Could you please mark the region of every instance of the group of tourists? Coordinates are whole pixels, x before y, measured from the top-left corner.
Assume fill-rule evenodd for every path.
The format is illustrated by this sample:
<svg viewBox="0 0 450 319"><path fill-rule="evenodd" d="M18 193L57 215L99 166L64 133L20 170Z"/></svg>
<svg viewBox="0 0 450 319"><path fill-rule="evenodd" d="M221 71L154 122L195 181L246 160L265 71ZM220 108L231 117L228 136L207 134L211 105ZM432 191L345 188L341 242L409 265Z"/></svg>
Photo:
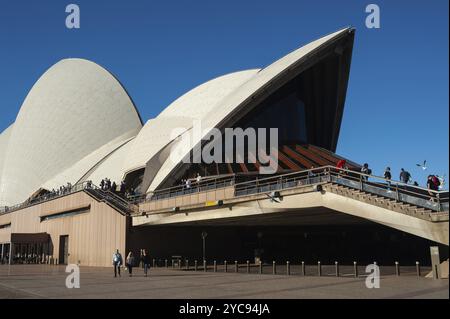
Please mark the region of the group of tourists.
<svg viewBox="0 0 450 319"><path fill-rule="evenodd" d="M428 175L427 178L426 185L430 195L430 199L434 201L434 195L431 191L439 191L442 183L439 177L435 175ZM401 167L399 178L400 182L404 184L411 184L414 186L419 186L418 181L412 181L412 176L408 171ZM363 180L368 181L369 176L372 175L372 171L369 167L369 163L364 163L361 169L362 177ZM348 169L347 163L343 158L337 162L336 168L339 169L339 175L345 174ZM383 176L386 181L388 185L388 191L392 190L391 189L391 183L392 175L390 167L386 167L384 171Z"/></svg>
<svg viewBox="0 0 450 319"><path fill-rule="evenodd" d="M190 189L192 186L193 181L196 185L199 185L201 183L202 177L198 172L197 175L193 178L182 179L181 181L181 185L182 185L184 189Z"/></svg>
<svg viewBox="0 0 450 319"><path fill-rule="evenodd" d="M133 268L137 266L141 266L144 272L144 276L147 277L148 275L148 271L150 267L150 259L148 251L145 249L140 249L140 255L137 261L132 251L129 252L126 258L125 263L125 270L128 270L129 277L132 277L133 273ZM112 262L114 269L114 277L121 276L121 268L124 264L122 256L118 249L115 252L112 257Z"/></svg>

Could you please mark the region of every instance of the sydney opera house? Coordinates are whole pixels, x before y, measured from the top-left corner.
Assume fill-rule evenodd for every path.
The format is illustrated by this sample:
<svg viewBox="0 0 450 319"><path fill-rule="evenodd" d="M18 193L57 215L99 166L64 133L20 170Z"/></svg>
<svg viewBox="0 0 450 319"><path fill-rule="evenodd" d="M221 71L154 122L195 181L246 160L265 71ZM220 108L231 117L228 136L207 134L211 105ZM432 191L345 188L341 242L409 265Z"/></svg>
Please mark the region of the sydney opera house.
<svg viewBox="0 0 450 319"><path fill-rule="evenodd" d="M132 99L116 77L96 63L81 59L65 59L50 67L33 86L26 97L14 123L0 134L0 252L2 261L13 262L77 263L94 266L110 266L112 253L116 248L123 252L147 248L156 259L177 256L190 259L259 258L282 258L301 255L307 258L356 258L368 249L372 255L383 254L386 243L406 258L416 258L415 253L428 247L431 242L448 247L448 192L441 192L434 202L426 190L408 185L389 186L381 177L360 175L361 165L336 154L349 77L355 30L345 28L305 45L263 68L240 71L221 76L198 86L177 99L156 117L144 123ZM207 128L277 128L276 171L270 175L261 175L259 169L266 162L256 154L249 153L242 161L226 162L182 161L192 153L192 148L175 154L171 151L189 138L191 146L204 145L206 137L191 134L196 120ZM99 188L99 182L106 178L115 182L117 188ZM202 256L201 234L208 232L206 256ZM343 159L346 165L336 170L336 164ZM185 180L192 181L187 188Z"/></svg>

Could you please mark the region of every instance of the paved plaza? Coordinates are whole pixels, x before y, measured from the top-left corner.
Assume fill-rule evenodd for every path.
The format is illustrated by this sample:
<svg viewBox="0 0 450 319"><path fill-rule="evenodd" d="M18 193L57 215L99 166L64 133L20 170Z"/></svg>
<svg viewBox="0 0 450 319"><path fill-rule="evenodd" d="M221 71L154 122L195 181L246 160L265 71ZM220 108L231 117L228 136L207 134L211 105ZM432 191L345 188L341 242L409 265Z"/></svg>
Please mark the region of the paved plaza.
<svg viewBox="0 0 450 319"><path fill-rule="evenodd" d="M380 289L366 289L364 275L354 279L349 268L342 267L341 277L335 277L325 268L323 276L303 276L293 273L290 277L283 274L272 275L268 267L267 274L247 273L245 267L239 273L227 272L219 272L188 271L160 268L152 268L148 277L144 277L142 269L136 268L133 278L122 272L122 277L113 278L113 268L80 267L80 289L68 289L65 284L67 275L64 266L36 265L0 265L0 298L125 298L138 299L142 298L161 299L192 299L215 298L227 299L306 298L449 298L449 283L447 279L435 280L415 276L414 272L404 272L400 277L391 274L381 275Z"/></svg>

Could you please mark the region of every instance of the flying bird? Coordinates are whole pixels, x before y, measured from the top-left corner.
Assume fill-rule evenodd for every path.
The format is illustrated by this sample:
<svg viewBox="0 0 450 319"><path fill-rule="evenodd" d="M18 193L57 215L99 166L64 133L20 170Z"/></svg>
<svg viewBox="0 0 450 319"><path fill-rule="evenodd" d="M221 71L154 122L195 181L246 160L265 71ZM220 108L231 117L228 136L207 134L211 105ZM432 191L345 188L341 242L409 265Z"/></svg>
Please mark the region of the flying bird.
<svg viewBox="0 0 450 319"><path fill-rule="evenodd" d="M422 164L416 164L416 166L420 167L424 170L426 170L427 169L426 164L426 160L424 160Z"/></svg>

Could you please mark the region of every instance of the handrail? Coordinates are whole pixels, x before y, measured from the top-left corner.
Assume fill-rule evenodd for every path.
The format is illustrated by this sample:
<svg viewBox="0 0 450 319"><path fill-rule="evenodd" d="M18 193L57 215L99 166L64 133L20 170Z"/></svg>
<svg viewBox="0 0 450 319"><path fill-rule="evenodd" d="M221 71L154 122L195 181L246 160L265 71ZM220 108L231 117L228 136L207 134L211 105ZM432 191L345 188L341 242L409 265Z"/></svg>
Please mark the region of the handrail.
<svg viewBox="0 0 450 319"><path fill-rule="evenodd" d="M86 181L81 183L76 184L67 189L63 192L59 192L55 194L51 193L51 192L33 199L29 199L22 203L13 206L5 207L1 212L0 210L0 215L9 213L26 208L46 202L76 193L82 191L89 190L93 190L101 192L103 197L108 198L112 201L117 202L117 204L128 210L130 206L128 201L108 190L108 191L103 190L99 187L89 181Z"/></svg>
<svg viewBox="0 0 450 319"><path fill-rule="evenodd" d="M276 184L285 185L290 185L294 182L307 179L312 179L308 182L318 181L313 179L327 177L327 182L334 182L343 184L347 186L373 193L378 193L380 188L385 191L381 196L392 197L389 193L394 192L396 200L408 200L405 196L409 196L425 200L432 198L436 198L439 206L438 211L442 210L442 203L448 206L449 196L449 191L436 191L404 183L394 180L389 180L383 177L361 173L361 172L336 167L329 165L321 167L261 178L236 183L236 174L221 175L213 177L203 177L199 183L193 182L189 188L184 185L179 185L164 189L152 191L143 195L132 196L125 199L117 195L112 192L103 190L91 182L85 182L73 185L68 191L56 194L47 194L14 206L9 207L0 212L1 215L75 193L83 190L90 189L101 191L102 195L123 208L130 211L130 205L135 204L190 194L197 192L215 190L227 187L233 186L235 191L235 197L239 192L243 193L246 190L258 188L262 189Z"/></svg>
<svg viewBox="0 0 450 319"><path fill-rule="evenodd" d="M407 202L412 200L407 195L427 202L430 198L436 198L439 206L437 210L441 212L441 205L448 202L448 191L436 191L417 186L406 184L399 181L389 180L383 177L361 173L361 172L335 167L327 164L326 166L262 178L258 178L254 180L236 183L235 181L236 175L231 179L223 180L219 183L214 184L212 189L218 189L233 185L235 190L235 196L246 192L246 190L265 189L283 189L283 185L293 185L293 183L302 180L309 179L316 182L322 178L321 182L338 182L345 179L348 183L340 183L347 186L388 197ZM185 195L200 191L205 187L200 183L198 188L187 189L182 185L147 193L145 196L140 198L140 202L145 202ZM413 200L416 205L434 209L433 205L426 205ZM282 185L281 188L269 187L276 184ZM396 196L392 196L391 192L395 192ZM207 183L206 188L211 185ZM326 180L322 179L327 176Z"/></svg>

